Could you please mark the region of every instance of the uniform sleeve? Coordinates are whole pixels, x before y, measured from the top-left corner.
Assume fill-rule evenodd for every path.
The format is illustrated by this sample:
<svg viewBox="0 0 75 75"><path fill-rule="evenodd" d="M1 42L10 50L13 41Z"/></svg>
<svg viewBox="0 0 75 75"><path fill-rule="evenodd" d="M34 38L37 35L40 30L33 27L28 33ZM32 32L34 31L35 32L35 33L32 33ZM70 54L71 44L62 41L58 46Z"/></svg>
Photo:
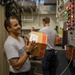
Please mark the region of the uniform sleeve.
<svg viewBox="0 0 75 75"><path fill-rule="evenodd" d="M40 28L39 32L42 32Z"/></svg>
<svg viewBox="0 0 75 75"><path fill-rule="evenodd" d="M8 60L12 58L19 57L19 55L18 51L14 45L10 45L5 49L5 53Z"/></svg>
<svg viewBox="0 0 75 75"><path fill-rule="evenodd" d="M45 33L43 29L40 29L39 32L44 33Z"/></svg>

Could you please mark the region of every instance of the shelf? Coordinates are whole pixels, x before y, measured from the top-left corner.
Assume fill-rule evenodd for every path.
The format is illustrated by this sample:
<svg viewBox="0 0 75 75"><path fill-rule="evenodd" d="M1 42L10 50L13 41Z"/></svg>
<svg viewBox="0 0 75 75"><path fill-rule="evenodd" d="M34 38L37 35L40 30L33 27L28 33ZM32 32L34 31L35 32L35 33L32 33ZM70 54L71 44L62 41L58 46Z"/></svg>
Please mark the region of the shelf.
<svg viewBox="0 0 75 75"><path fill-rule="evenodd" d="M60 14L57 14L57 17L61 16L61 14L62 14L66 11L64 10L66 9L62 10L63 11L58 13Z"/></svg>

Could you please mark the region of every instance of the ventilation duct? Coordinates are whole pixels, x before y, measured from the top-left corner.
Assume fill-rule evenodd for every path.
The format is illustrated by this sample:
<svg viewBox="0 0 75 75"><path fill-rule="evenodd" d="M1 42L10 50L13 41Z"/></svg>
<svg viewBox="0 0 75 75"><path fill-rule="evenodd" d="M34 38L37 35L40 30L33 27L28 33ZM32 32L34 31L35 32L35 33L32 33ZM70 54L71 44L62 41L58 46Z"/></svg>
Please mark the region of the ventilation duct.
<svg viewBox="0 0 75 75"><path fill-rule="evenodd" d="M44 5L56 5L56 0L44 0Z"/></svg>

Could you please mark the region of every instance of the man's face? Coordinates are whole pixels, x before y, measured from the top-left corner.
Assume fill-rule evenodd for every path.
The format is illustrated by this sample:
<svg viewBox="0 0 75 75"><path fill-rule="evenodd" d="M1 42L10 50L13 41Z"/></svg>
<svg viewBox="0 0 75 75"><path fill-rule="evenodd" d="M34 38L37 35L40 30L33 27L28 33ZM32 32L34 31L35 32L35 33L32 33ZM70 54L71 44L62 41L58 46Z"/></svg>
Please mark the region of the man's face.
<svg viewBox="0 0 75 75"><path fill-rule="evenodd" d="M10 19L11 25L12 26L8 29L10 34L12 33L13 34L17 36L21 33L21 25L20 27L19 23L17 19Z"/></svg>

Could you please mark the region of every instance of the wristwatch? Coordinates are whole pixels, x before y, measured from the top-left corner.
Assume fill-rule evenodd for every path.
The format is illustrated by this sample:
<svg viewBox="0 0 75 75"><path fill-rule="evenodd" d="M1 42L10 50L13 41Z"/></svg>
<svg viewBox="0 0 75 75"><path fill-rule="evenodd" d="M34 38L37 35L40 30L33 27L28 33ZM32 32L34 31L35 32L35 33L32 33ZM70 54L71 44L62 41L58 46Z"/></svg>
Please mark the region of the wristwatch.
<svg viewBox="0 0 75 75"><path fill-rule="evenodd" d="M25 52L29 57L30 53L31 52L26 51Z"/></svg>

